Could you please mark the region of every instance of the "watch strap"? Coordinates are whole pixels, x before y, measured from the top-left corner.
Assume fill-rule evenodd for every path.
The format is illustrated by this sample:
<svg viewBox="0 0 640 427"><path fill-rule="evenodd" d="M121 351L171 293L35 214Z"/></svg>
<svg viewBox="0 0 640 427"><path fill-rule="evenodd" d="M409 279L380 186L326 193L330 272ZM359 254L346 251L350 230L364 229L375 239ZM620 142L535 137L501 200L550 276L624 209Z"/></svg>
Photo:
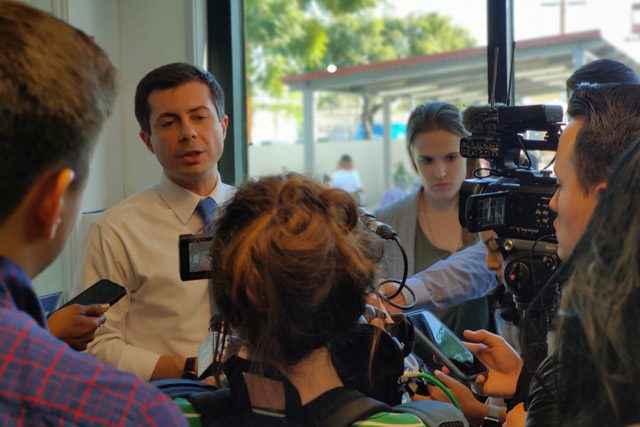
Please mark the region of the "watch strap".
<svg viewBox="0 0 640 427"><path fill-rule="evenodd" d="M499 406L488 404L487 407L487 414L483 420L482 427L488 427L501 426L500 419L500 415L501 407Z"/></svg>
<svg viewBox="0 0 640 427"><path fill-rule="evenodd" d="M196 380L198 379L197 375L196 366L197 358L195 357L190 357L186 358L183 370L182 377L184 379L189 379Z"/></svg>

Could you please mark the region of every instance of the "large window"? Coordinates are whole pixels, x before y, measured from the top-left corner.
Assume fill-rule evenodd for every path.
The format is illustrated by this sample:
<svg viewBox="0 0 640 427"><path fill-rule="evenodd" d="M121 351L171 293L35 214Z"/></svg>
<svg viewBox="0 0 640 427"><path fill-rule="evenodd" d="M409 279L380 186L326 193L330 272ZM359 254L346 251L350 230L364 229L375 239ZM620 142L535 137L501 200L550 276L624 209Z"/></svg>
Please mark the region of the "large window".
<svg viewBox="0 0 640 427"><path fill-rule="evenodd" d="M542 103L566 104L565 81L575 69L588 62L601 58L618 60L640 72L639 56L640 50L636 12L640 7L636 0L624 0L613 2L602 0L536 0L514 2L514 32L517 45L515 83L516 102L525 104Z"/></svg>
<svg viewBox="0 0 640 427"><path fill-rule="evenodd" d="M613 2L602 0L535 0L531 1L514 1L514 37L516 41L515 66L515 100L517 104L561 104L566 111L567 95L565 86L567 78L579 67L590 61L603 58L618 60L633 68L636 72L640 72L640 42L637 22L640 5L638 1L624 0ZM536 153L540 160L540 166L544 166L553 155L548 153Z"/></svg>
<svg viewBox="0 0 640 427"><path fill-rule="evenodd" d="M289 171L308 173L320 180L329 180L341 156L349 153L361 178L365 205L371 209L378 207L385 192L397 181L407 190L417 184L405 147L406 120L413 107L425 101L443 100L462 106L487 102L486 31L486 3L458 0L436 1L403 1L365 0L338 2L331 1L245 0L245 27L247 102L248 174L252 176Z"/></svg>

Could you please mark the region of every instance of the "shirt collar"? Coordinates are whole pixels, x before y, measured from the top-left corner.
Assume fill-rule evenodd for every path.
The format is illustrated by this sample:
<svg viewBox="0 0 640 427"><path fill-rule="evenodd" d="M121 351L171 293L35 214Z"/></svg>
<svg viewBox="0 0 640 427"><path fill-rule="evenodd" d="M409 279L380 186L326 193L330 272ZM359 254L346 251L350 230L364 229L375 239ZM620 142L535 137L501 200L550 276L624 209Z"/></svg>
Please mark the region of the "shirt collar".
<svg viewBox="0 0 640 427"><path fill-rule="evenodd" d="M186 224L194 213L198 203L203 197L196 194L175 183L163 173L158 186L158 193L172 211L173 211L183 224ZM218 172L217 180L217 184L208 196L214 199L220 207L225 199L225 187L221 182L220 177Z"/></svg>
<svg viewBox="0 0 640 427"><path fill-rule="evenodd" d="M7 307L14 307L29 314L41 327L47 328L43 310L37 297L27 276L21 268L10 259L0 256L0 306Z"/></svg>

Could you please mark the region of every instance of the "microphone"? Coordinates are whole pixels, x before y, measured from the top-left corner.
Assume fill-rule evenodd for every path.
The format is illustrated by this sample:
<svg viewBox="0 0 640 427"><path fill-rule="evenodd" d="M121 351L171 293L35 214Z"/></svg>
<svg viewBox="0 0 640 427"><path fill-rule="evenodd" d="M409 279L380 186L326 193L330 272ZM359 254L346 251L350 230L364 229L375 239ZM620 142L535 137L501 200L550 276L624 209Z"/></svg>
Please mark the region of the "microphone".
<svg viewBox="0 0 640 427"><path fill-rule="evenodd" d="M492 108L488 105L481 105L479 106L470 106L465 109L462 115L462 123L464 128L472 134L483 134L488 132L486 131L495 131L496 123L487 123L487 119L492 117L495 120L497 116L496 114L497 108ZM493 126L493 128L488 128L488 125Z"/></svg>
<svg viewBox="0 0 640 427"><path fill-rule="evenodd" d="M384 239L392 239L398 235L392 227L377 220L375 216L362 207L358 207L358 214L359 218L363 224L367 227L367 229L375 233L379 236Z"/></svg>

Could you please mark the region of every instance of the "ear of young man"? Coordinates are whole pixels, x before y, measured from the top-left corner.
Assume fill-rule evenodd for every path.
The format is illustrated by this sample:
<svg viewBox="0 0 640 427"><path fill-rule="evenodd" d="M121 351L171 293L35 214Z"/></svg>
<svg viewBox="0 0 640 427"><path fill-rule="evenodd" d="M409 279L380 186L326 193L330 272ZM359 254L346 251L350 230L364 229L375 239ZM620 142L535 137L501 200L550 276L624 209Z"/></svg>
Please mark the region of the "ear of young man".
<svg viewBox="0 0 640 427"><path fill-rule="evenodd" d="M49 241L53 241L56 237L64 218L65 207L67 203L72 203L69 199L73 190L71 186L75 178L75 173L70 168L63 168L43 176L39 181L37 191L38 193L34 201L35 205L36 220L34 225L34 232L41 237Z"/></svg>

